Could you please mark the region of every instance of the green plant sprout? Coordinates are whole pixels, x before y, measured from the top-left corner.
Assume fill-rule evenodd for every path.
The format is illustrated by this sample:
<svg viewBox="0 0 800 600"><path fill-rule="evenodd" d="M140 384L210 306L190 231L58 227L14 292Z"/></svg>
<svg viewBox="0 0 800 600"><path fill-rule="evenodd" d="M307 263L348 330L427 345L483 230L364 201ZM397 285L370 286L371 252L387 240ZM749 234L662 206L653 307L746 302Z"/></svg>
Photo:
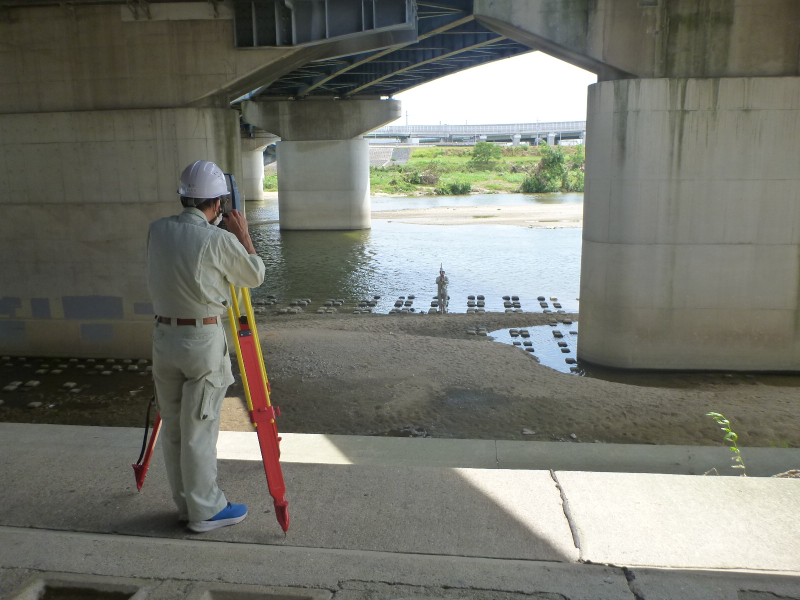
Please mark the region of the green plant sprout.
<svg viewBox="0 0 800 600"><path fill-rule="evenodd" d="M740 450L737 445L738 435L732 431L729 420L725 418L722 414L714 412L710 412L705 415L711 417L712 417L720 427L721 430L725 432L724 441L729 442L731 445L730 449L735 455L732 459L736 464L732 465L732 468L742 470L741 476L746 477L746 468L742 460Z"/></svg>

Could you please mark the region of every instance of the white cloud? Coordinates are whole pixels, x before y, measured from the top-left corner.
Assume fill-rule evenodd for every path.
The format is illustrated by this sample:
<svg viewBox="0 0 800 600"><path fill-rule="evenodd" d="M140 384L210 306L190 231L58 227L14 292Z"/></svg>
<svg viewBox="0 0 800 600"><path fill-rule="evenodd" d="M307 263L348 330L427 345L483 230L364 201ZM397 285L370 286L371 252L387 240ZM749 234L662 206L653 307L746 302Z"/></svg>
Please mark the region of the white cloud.
<svg viewBox="0 0 800 600"><path fill-rule="evenodd" d="M586 118L587 87L598 80L595 75L538 51L476 67L436 80L394 96L403 102L403 116L392 124L405 125L408 110L408 124L465 124L482 124L547 121L582 120Z"/></svg>

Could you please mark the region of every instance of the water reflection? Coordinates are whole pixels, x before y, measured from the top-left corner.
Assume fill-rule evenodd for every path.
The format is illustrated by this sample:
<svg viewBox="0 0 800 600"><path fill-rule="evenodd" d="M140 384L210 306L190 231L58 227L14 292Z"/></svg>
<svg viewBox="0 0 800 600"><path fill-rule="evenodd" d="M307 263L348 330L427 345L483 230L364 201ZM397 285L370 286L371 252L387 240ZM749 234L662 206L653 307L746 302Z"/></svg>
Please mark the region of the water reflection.
<svg viewBox="0 0 800 600"><path fill-rule="evenodd" d="M255 247L265 263L267 274L265 284L256 290L254 295L271 294L283 299L308 298L319 301L329 298L357 298L368 294L375 286L375 274L378 269L374 251L370 247L371 231L281 231L276 224L254 228L252 234Z"/></svg>
<svg viewBox="0 0 800 600"><path fill-rule="evenodd" d="M570 322L566 323L561 322L551 325L535 326L513 329L502 329L490 332L489 336L496 341L516 346L522 351L526 351L526 347L531 348L529 352L543 365L565 373L586 374L577 362L577 348L578 322Z"/></svg>

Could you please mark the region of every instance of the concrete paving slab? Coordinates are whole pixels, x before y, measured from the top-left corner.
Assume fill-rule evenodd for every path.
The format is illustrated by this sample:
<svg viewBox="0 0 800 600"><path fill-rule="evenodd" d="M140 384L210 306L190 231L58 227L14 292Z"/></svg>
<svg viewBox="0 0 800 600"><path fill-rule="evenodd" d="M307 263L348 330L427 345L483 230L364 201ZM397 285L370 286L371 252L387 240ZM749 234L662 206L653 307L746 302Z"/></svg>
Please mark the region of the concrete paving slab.
<svg viewBox="0 0 800 600"><path fill-rule="evenodd" d="M731 452L725 446L667 446L620 444L589 444L522 441L419 438L389 438L385 437L282 433L282 461L287 462L307 462L323 464L411 465L415 466L547 470L561 470L682 474L703 474L714 468L720 475L739 476L740 472L730 468ZM768 477L800 466L800 449L747 448L743 450L750 476ZM219 457L240 460L261 460L256 437L250 432L221 432L218 447Z"/></svg>
<svg viewBox="0 0 800 600"><path fill-rule="evenodd" d="M282 463L348 464L511 469L657 473L678 474L702 474L715 467L720 475L738 476L739 472L729 468L731 452L723 446L670 446L479 440L458 440L427 438L400 438L282 433ZM52 442L69 448L106 447L110 444L127 446L132 456L130 463L137 457L141 444L142 430L137 428L113 428L0 423L0 446L5 444L10 448L39 445ZM750 476L766 477L800 466L800 449L762 448L744 448L743 452ZM220 432L217 455L222 459L261 461L256 438L252 432Z"/></svg>
<svg viewBox="0 0 800 600"><path fill-rule="evenodd" d="M800 571L800 484L799 480L758 478L700 477L676 475L557 472L580 537L582 559L600 563L672 567L750 569Z"/></svg>
<svg viewBox="0 0 800 600"><path fill-rule="evenodd" d="M217 542L51 531L0 526L0 568L14 570L34 565L36 569L64 573L90 573L98 576L149 578L157 580L282 587L302 587L335 591L383 585L402 592L402 586L410 586L416 590L436 589L461 591L463 598L472 598L483 592L527 594L532 597L577 600L634 600L622 570L598 565L511 560L276 546L241 543Z"/></svg>
<svg viewBox="0 0 800 600"><path fill-rule="evenodd" d="M714 469L718 475L740 477L741 471L731 468L731 453L727 446L687 446L616 444L588 444L545 442L520 442L497 440L497 460L499 468L516 469L552 469L558 471L588 471L701 475ZM767 477L793 469L800 468L800 449L766 448L743 448L742 453L750 477Z"/></svg>
<svg viewBox="0 0 800 600"><path fill-rule="evenodd" d="M687 473L689 451L684 446L659 446L612 444L586 444L551 442L520 442L497 440L497 459L502 468L515 469L552 469L558 471L588 471L682 473Z"/></svg>
<svg viewBox="0 0 800 600"><path fill-rule="evenodd" d="M574 562L578 557L555 485L548 472L351 465L283 464L292 523L289 535L285 539L277 524L260 461L221 460L219 464L219 483L232 501L246 503L251 511L244 524L201 534L208 539L265 544ZM32 437L17 436L13 448L7 439L0 443L0 481L14 481L14 485L0 486L0 525L173 538L197 537L177 522L177 514L169 494L161 453L156 451L143 491L137 493L130 464L138 453L138 442L129 430L83 432L80 427L68 429L76 436L65 440L53 435L44 441L39 428L31 428ZM81 434L86 434L86 444L77 443Z"/></svg>
<svg viewBox="0 0 800 600"><path fill-rule="evenodd" d="M329 464L360 464L364 465L444 467L498 468L495 440L473 440L422 438L400 438L314 434L281 433L281 461L286 462ZM218 445L218 456L225 459L242 460L262 460L256 436L250 432L221 432Z"/></svg>
<svg viewBox="0 0 800 600"><path fill-rule="evenodd" d="M800 574L785 574L749 572L731 572L659 569L651 568L634 568L627 571L631 590L641 598L648 600L675 600L680 599L703 600L800 600Z"/></svg>

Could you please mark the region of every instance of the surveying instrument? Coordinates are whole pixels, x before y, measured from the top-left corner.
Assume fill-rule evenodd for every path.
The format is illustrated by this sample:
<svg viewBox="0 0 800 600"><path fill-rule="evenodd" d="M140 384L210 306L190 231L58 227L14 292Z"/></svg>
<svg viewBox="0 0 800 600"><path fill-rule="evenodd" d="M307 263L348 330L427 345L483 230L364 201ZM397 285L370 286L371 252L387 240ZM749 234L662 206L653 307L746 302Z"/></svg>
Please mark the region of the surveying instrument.
<svg viewBox="0 0 800 600"><path fill-rule="evenodd" d="M285 534L288 530L290 519L288 511L288 502L285 498L285 485L280 462L280 439L275 419L280 415L280 409L271 403L270 388L248 288L236 288L230 284L231 301L227 308L229 321L250 418L258 437L269 493L273 499L277 520ZM153 401L148 407L143 444L139 459L133 465L137 489L141 490L147 473L152 455L161 427L160 413L156 416L148 442L149 416ZM222 197L223 213L243 209L234 177L230 174L224 174L230 195Z"/></svg>

